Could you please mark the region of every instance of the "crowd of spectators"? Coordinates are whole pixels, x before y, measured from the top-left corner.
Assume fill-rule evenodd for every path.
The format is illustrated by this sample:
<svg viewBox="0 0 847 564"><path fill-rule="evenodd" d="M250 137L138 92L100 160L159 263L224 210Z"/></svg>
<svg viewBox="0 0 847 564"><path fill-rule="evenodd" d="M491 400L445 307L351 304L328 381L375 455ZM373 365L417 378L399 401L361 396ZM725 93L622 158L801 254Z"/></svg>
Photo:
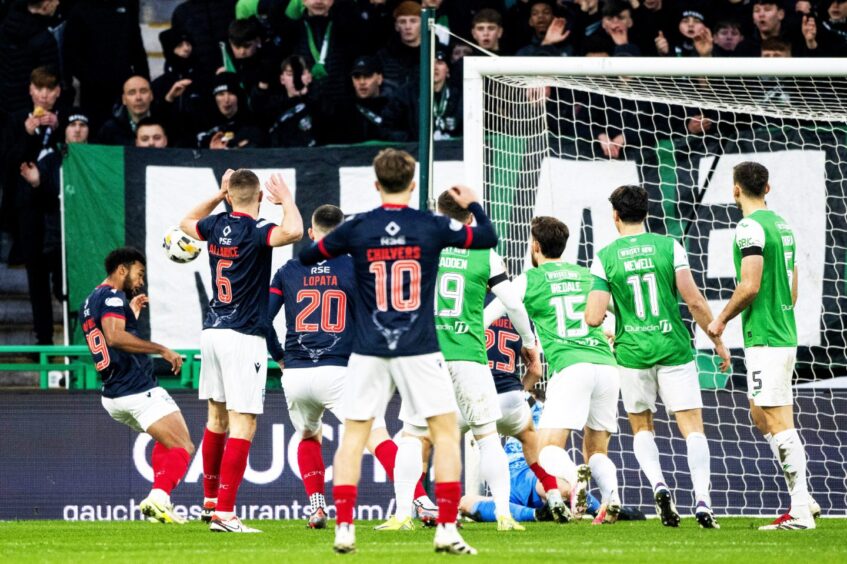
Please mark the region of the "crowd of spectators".
<svg viewBox="0 0 847 564"><path fill-rule="evenodd" d="M292 0L186 0L173 11L170 28L159 33L165 72L151 78L139 22L139 0L0 0L0 186L3 198L0 222L18 241L8 261L26 264L39 344L52 341L51 278L58 270L58 246L51 219L58 209L58 147L61 142L151 147L177 147L231 150L249 147L299 147L379 141L415 141L418 133L418 91L422 4L434 10L437 23L433 113L435 140L462 136L462 57L479 54L505 56L815 57L847 55L847 0L420 0ZM587 94L571 102L583 130L574 133L592 139L598 156L622 158L638 133L625 122L607 123L610 112L591 118L592 109L630 101L598 100L599 94ZM708 115L679 115L688 133L704 133L711 125ZM620 107L619 114L638 114L637 108ZM651 125L658 131L668 124Z"/></svg>

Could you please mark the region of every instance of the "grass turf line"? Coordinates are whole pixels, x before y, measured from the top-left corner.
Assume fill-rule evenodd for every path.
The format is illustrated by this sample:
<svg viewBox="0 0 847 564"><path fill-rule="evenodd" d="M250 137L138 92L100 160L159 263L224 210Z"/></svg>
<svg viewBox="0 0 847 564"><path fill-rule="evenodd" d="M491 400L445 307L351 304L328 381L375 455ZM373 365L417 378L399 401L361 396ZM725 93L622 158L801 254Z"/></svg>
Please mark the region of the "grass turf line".
<svg viewBox="0 0 847 564"><path fill-rule="evenodd" d="M748 561L799 563L813 559L820 562L847 562L847 519L820 519L816 531L759 531L754 528L766 523L765 519L725 518L720 520L721 530L700 530L692 518L686 518L679 529L663 528L657 520L593 527L587 520L577 524L528 523L526 532L497 532L495 524L467 524L461 534L481 553L474 561L550 562L550 558L565 558L567 562L647 562L651 564L691 561L744 563ZM16 521L0 523L0 562L71 562L94 561L142 563L247 562L251 564L319 561L332 556L333 528L321 531L307 530L303 521L254 521L249 523L265 532L257 535L213 534L202 523L195 521L183 526L169 526L139 522L94 522ZM432 562L433 558L450 558L432 553L433 530L418 527L415 531L395 532L372 531L373 522L360 522L357 527L357 555L337 556L359 562Z"/></svg>

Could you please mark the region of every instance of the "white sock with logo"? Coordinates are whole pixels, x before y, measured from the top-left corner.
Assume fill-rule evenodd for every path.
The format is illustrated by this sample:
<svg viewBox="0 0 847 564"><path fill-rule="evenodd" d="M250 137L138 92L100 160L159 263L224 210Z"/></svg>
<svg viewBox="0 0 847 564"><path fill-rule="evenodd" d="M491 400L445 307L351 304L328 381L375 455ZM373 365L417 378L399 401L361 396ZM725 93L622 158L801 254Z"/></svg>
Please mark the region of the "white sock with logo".
<svg viewBox="0 0 847 564"><path fill-rule="evenodd" d="M796 429L791 428L774 435L773 439L776 444L779 456L778 461L783 472L791 498L791 516L805 518L810 517L807 477L807 463L804 445Z"/></svg>

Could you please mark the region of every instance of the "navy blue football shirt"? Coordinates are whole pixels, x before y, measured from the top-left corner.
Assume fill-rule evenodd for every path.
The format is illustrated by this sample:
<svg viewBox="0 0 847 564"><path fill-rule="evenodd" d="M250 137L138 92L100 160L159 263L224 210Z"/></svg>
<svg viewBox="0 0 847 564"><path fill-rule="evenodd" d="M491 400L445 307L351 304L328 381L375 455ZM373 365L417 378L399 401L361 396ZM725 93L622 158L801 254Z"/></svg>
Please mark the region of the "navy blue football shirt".
<svg viewBox="0 0 847 564"><path fill-rule="evenodd" d="M494 379L496 389L498 394L516 390L523 390L523 386L518 375L518 362L522 345L521 337L514 328L508 316L505 315L493 321L485 331L485 341L488 358L488 365ZM490 292L486 297L486 306L495 297Z"/></svg>
<svg viewBox="0 0 847 564"><path fill-rule="evenodd" d="M79 316L84 334L96 368L102 379L102 396L109 398L117 398L143 392L158 386L157 380L153 374L152 361L147 354L126 352L109 346L103 333L102 320L107 317L116 317L125 320L125 331L139 338L137 321L124 292L107 285L100 285L88 296L80 309Z"/></svg>
<svg viewBox="0 0 847 564"><path fill-rule="evenodd" d="M440 351L434 327L434 292L441 249L450 246L465 248L493 248L497 243L497 234L478 202L468 207L478 222L475 228L444 217L402 206L386 204L369 212L352 217L324 238L301 252L300 259L305 266L348 253L353 257L356 288L353 352L368 356L393 357L427 354Z"/></svg>
<svg viewBox="0 0 847 564"><path fill-rule="evenodd" d="M209 311L204 322L204 329L231 329L244 334L266 336L266 325L272 249L269 244L271 234L276 225L263 219L256 219L247 214L236 212L224 212L201 219L196 225L198 239L208 241L208 252L212 278L212 297Z"/></svg>
<svg viewBox="0 0 847 564"><path fill-rule="evenodd" d="M275 360L284 360L285 368L304 368L327 365L346 366L352 347L353 306L351 302L355 297L355 284L352 259L348 254L310 266L304 266L299 259L291 259L276 272L271 283L268 316L268 350ZM285 350L281 348L272 322L284 303L285 308L286 328Z"/></svg>

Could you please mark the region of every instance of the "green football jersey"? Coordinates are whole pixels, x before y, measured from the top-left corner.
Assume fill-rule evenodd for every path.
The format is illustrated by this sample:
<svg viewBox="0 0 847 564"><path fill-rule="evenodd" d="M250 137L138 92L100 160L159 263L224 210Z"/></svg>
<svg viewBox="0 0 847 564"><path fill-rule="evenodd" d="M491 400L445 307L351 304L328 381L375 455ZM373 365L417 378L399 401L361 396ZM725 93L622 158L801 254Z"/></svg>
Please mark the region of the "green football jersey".
<svg viewBox="0 0 847 564"><path fill-rule="evenodd" d="M621 237L596 254L591 269L594 278L594 289L610 292L614 301L616 321L615 354L619 364L627 368L644 369L655 365L676 366L693 361L691 336L681 316L675 278L677 270L689 267L686 253L680 244L670 237L645 232L640 234Z"/></svg>
<svg viewBox="0 0 847 564"><path fill-rule="evenodd" d="M571 365L581 363L612 365L617 364L601 327L588 327L584 317L586 301L592 286L592 276L587 268L562 262L548 262L528 270L524 273L526 288L523 294L523 302L530 318L533 322L551 373L558 372ZM520 277L516 283L520 285Z"/></svg>
<svg viewBox="0 0 847 564"><path fill-rule="evenodd" d="M485 329L483 325L483 315L485 298L490 280L501 277L507 278L502 260L492 249L470 250L450 247L442 250L439 261L438 278L436 284L436 303L435 318L436 332L441 350L446 360L450 361L459 360L477 362L487 365L488 360L485 343Z"/></svg>
<svg viewBox="0 0 847 564"><path fill-rule="evenodd" d="M797 337L792 292L792 287L796 256L795 240L792 230L785 220L771 210L761 209L744 218L737 226L733 250L736 273L739 281L741 276L741 261L744 256L759 254L763 255L763 268L760 289L755 299L741 314L745 347L760 346L783 347L797 347Z"/></svg>

